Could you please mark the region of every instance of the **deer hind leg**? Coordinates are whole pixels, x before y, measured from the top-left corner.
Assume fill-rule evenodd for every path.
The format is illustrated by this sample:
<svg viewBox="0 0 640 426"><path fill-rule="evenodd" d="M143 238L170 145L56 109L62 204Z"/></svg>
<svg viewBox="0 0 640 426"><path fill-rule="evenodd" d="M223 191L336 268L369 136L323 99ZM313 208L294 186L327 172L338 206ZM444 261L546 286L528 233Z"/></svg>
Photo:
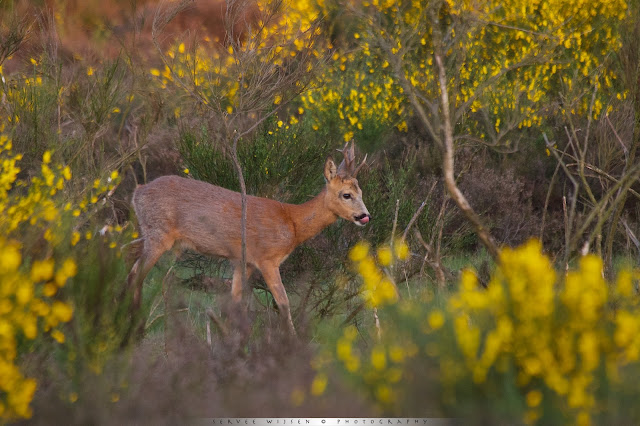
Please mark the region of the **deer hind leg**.
<svg viewBox="0 0 640 426"><path fill-rule="evenodd" d="M242 279L242 264L234 262L233 265L234 269L232 281L232 290L231 288L232 300L231 309L228 313L228 319L231 323L233 329L239 332L241 337L240 344L240 348L245 345L250 334L250 322L247 315L249 298L245 296L246 289ZM253 266L246 264L246 280L248 281L254 270Z"/></svg>
<svg viewBox="0 0 640 426"><path fill-rule="evenodd" d="M242 264L234 264L234 269L232 283L232 291L231 289L233 303L237 304L241 302L244 290L243 286L242 277ZM254 267L248 264L246 266L246 280L248 281L254 271Z"/></svg>
<svg viewBox="0 0 640 426"><path fill-rule="evenodd" d="M296 332L293 323L290 310L289 300L282 282L279 269L277 266L271 266L260 269L269 289L271 292L278 306L282 320L286 325L290 334L295 336Z"/></svg>

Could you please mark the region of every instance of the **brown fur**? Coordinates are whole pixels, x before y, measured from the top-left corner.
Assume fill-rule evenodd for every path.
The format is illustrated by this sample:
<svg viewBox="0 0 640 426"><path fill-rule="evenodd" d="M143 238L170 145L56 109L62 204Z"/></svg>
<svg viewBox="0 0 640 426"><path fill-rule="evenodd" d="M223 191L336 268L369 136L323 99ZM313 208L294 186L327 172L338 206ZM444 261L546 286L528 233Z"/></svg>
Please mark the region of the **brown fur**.
<svg viewBox="0 0 640 426"><path fill-rule="evenodd" d="M229 259L234 267L232 286L233 300L237 303L242 299L241 256L241 194L200 181L174 176L164 176L136 189L132 201L138 220L142 238L133 242L133 246L143 245L142 253L132 268L128 278L128 286L134 290L133 302L134 310L140 306L141 287L144 277L162 254L173 247L188 248L205 254ZM331 158L326 160L324 173L327 183L318 196L301 205L286 204L270 199L247 196L246 247L247 279L255 269L261 272L291 332L295 333L291 318L288 299L280 277L279 266L298 245L317 234L340 217L361 225L367 222L370 216L362 200L362 193L354 176L353 147L345 155L345 161L338 169ZM351 196L347 199L343 198L345 193Z"/></svg>

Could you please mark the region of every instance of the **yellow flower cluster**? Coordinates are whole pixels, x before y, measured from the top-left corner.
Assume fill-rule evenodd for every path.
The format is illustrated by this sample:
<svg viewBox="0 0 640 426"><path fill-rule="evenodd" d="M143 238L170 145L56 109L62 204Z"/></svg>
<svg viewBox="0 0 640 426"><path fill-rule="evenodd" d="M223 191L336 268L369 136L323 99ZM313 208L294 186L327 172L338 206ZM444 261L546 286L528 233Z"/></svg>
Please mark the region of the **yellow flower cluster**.
<svg viewBox="0 0 640 426"><path fill-rule="evenodd" d="M95 69L91 66L87 67L86 76L81 75L71 84L65 85L51 73L49 59L45 59L46 55L39 59L31 58L32 68L27 71L17 71L3 76L0 69L0 122L33 135L29 140L38 151L44 146L55 147L56 142L44 136L42 132L45 128L57 133L59 141L62 134L62 120L58 120L56 128L48 126L53 125L52 115L54 106L58 118L70 115L89 129L94 130L96 125L104 123L114 115L124 110L127 114L132 107L135 96L131 94L124 96L124 91L115 90L121 82L121 77L115 73L122 65L114 65ZM91 101L85 109L78 103L78 99L84 97ZM75 53L74 58L79 62L83 59ZM0 125L0 132L4 131Z"/></svg>
<svg viewBox="0 0 640 426"><path fill-rule="evenodd" d="M357 372L361 366L361 356L357 348L354 347L354 342L357 336L358 332L354 325L350 325L343 330L343 335L338 340L336 344L336 353L338 360L340 360L348 371L352 372Z"/></svg>
<svg viewBox="0 0 640 426"><path fill-rule="evenodd" d="M49 333L52 338L62 344L66 339L59 326L71 320L73 313L72 306L58 298L59 291L77 272L77 265L72 255L66 253L83 238L78 230L70 232L68 224L93 209L107 191L113 191L119 179L117 170L113 172L104 180L96 179L79 203L64 202L68 197L63 191L72 174L69 167L52 164L52 154L49 150L43 154L39 175L31 177L29 182L18 180L20 154L13 154L11 140L5 135L0 135L0 421L29 417L31 413L29 406L36 388L36 381L24 376L17 363L21 341L36 339L41 332ZM94 233L87 231L84 235L84 239L91 239Z"/></svg>
<svg viewBox="0 0 640 426"><path fill-rule="evenodd" d="M409 253L408 245L401 239L397 239L392 249L389 245L384 245L379 248L375 257L370 252L370 245L366 242L359 242L350 250L349 257L357 269L358 274L362 277L363 282L361 295L369 307L376 307L395 303L398 299L398 295L396 286L392 278L385 269L393 264L394 258L402 260L406 259Z"/></svg>
<svg viewBox="0 0 640 426"><path fill-rule="evenodd" d="M256 77L250 74L256 71L243 68L249 65L246 58L251 58L251 66L282 66L305 50L318 47L312 46L311 39L319 34L319 30L311 31L312 25L319 15L314 2L306 1L285 1L280 4L277 15L267 22L256 22L258 29L255 37L246 37L241 40L239 46L225 46L219 41L206 37L202 39L195 49L189 50L183 42L178 43L165 52L171 63L162 69L151 68L150 72L157 80L161 88L166 88L178 78L183 82L187 82L204 104L221 108L221 112L231 114L246 107L246 99L242 95L253 84L263 84L252 80ZM259 0L256 6L268 17L274 3L267 0ZM275 94L274 98L268 101L268 106L280 104L284 94ZM317 49L312 54L317 57L322 55ZM184 84L178 84L178 88L183 88ZM176 113L179 117L179 107Z"/></svg>
<svg viewBox="0 0 640 426"><path fill-rule="evenodd" d="M522 421L532 424L542 417L544 409L551 407L579 424L589 424L605 402L600 399L604 388L623 382L621 369L631 365L637 367L640 360L640 302L636 288L640 280L640 270L622 270L613 284L604 279L602 260L592 254L581 258L576 269L562 274L557 273L538 241L532 240L516 249L505 248L501 251L499 264L486 289L481 286L475 274L469 270L462 271L458 290L435 304L429 295L426 300L409 299L393 304L394 298L385 299L384 293L366 282L383 282L386 276L384 268L391 266L399 256L388 247L381 247L375 255L367 243L358 243L349 254L370 291L363 294L369 306L390 304L382 338L366 350L355 345L357 328L348 326L336 343L335 356L349 374L359 379L363 387L381 406L392 410L408 396L402 392L412 392L406 382L411 380L410 368L417 362L432 362L415 359L421 352L438 366L444 404L455 404L457 389L468 389L469 381L491 393L508 381L520 390L523 402Z"/></svg>
<svg viewBox="0 0 640 426"><path fill-rule="evenodd" d="M18 111L33 113L37 110L39 92L47 90L40 75L21 75L19 79L5 79L2 75L2 70L0 66L0 93L4 100L2 106L4 118L9 125L17 125L22 121ZM32 60L35 68L37 64L33 58Z"/></svg>
<svg viewBox="0 0 640 426"><path fill-rule="evenodd" d="M21 154L11 155L11 143L4 134L0 139L0 155L6 154L2 164L0 183L0 228L7 234L16 231L20 225L27 225L31 226L53 224L60 219L58 210L53 199L57 192L63 189L65 182L71 179L71 172L68 166L64 167L59 165L55 167L55 172L51 167L51 153L47 150L43 156L40 175L32 178L27 194L21 197L9 197L8 191L15 185L22 185L15 181L20 170L15 164L22 158ZM53 236L54 229L50 229L45 235L45 239L50 240Z"/></svg>
<svg viewBox="0 0 640 426"><path fill-rule="evenodd" d="M336 357L350 373L361 375L377 401L383 405L392 404L396 399L398 391L393 388L399 384L403 376L403 364L418 353L418 347L410 342L402 345L394 344L389 346L379 343L372 348L368 360L362 356L361 351L356 347L355 342L358 332L355 326L351 325L344 329L341 337L336 342Z"/></svg>
<svg viewBox="0 0 640 426"><path fill-rule="evenodd" d="M72 277L76 275L76 262L70 257L55 259L50 248L35 258L27 259L23 252L23 243L20 239L26 235L25 226L43 230L40 235L53 246L62 238L51 230L53 222L60 220L60 213L53 197L71 177L70 169L63 167L54 167L57 173L50 166L51 154L45 153L41 168L41 175L33 178L25 196L21 197L13 193L22 191L24 184L16 180L19 170L16 163L21 157L11 153L11 141L2 134L0 140L0 419L6 420L28 417L32 414L29 405L36 388L35 380L25 377L16 363L18 352L18 342L24 338L31 340L36 339L39 329L49 333L57 342L64 342L65 337L58 327L62 323L69 322L74 311L70 305L54 298L58 291ZM29 257L35 256L30 252Z"/></svg>
<svg viewBox="0 0 640 426"><path fill-rule="evenodd" d="M321 13L321 9L316 1L312 0L283 0L278 18L271 25L268 30L268 34L277 34L293 42L297 49L301 49L310 36L309 31L314 23L319 17ZM258 7L261 11L265 11L273 4L272 0L257 0ZM289 51L289 56L296 56Z"/></svg>
<svg viewBox="0 0 640 426"><path fill-rule="evenodd" d="M475 2L452 0L434 1L349 1L350 8L360 11L354 19L353 43L338 48L333 57L334 61L321 76L318 83L303 100L305 109L338 110L342 122L346 141L358 133L368 118L394 124L401 130L406 130L404 88L409 87L431 108L436 105L440 92L433 55L436 48L431 23L435 14L441 18L445 46L441 46L448 71L447 80L448 92L457 112L471 119L457 119L464 131L483 139L490 134L495 138L506 130L541 125L546 103L564 89L568 101L563 113L588 113L592 96L584 96L584 90L598 89L592 111L594 119L605 112L616 76L603 66L607 57L621 45L617 28L626 15L626 0L549 0L528 2L486 0ZM320 5L325 15L331 15L334 5L322 1Z"/></svg>
<svg viewBox="0 0 640 426"><path fill-rule="evenodd" d="M369 363L363 367L362 377L378 403L384 406L388 406L397 401L403 391L402 382L403 376L407 374L405 363L418 354L418 347L410 341L400 343L388 344L378 343L372 347L369 356Z"/></svg>
<svg viewBox="0 0 640 426"><path fill-rule="evenodd" d="M560 291L556 291L557 276L548 258L542 253L540 243L533 240L518 249L504 249L501 254L500 266L490 282L487 291L481 288L474 274L468 271L462 274L460 290L450 298L448 308L452 319L456 340L465 362L457 368L468 371L476 383L484 382L490 369L503 373L509 364L517 369L517 384L525 391L530 409L526 415L527 421L533 421L541 415L538 407L542 393L545 388L554 392L579 419L588 420L596 404L596 370L604 365L610 380L616 380L618 367L625 363L637 361L640 354L640 340L637 336L640 324L640 311L635 304L628 301L632 291L632 281L640 278L638 273L625 272L621 274L616 286L609 285L603 277L602 261L592 254L581 259L577 270L569 272ZM613 298L627 300L629 306L612 313L605 304ZM612 340L611 329L615 329Z"/></svg>
<svg viewBox="0 0 640 426"><path fill-rule="evenodd" d="M305 109L311 111L314 121L314 128L319 127L325 121L324 114L336 111L340 120L340 129L345 141L351 140L368 127L374 125L395 126L402 131L407 131L407 125L403 117L404 109L404 97L402 89L387 72L388 62L384 61L365 50L365 56L353 52L343 53L336 51L332 56L332 62L316 80L313 87L300 98ZM382 62L382 70L373 65Z"/></svg>

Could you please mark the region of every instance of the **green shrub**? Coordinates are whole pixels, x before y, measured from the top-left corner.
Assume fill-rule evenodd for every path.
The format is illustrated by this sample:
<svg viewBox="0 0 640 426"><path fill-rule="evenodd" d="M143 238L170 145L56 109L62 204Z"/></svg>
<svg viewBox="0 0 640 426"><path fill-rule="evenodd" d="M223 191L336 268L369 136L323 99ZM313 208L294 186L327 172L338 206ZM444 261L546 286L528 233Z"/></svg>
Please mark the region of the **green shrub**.
<svg viewBox="0 0 640 426"><path fill-rule="evenodd" d="M241 141L238 145L238 156L242 167L248 194L276 198L282 201L297 203L307 201L317 194L323 185L323 165L333 141L326 132L312 130L311 126L304 120L294 125L285 125L276 117L266 122L251 139ZM181 129L179 150L191 175L197 179L230 189L239 191L238 177L227 152L229 148L213 143L206 128L202 127L200 132L195 134L188 129Z"/></svg>

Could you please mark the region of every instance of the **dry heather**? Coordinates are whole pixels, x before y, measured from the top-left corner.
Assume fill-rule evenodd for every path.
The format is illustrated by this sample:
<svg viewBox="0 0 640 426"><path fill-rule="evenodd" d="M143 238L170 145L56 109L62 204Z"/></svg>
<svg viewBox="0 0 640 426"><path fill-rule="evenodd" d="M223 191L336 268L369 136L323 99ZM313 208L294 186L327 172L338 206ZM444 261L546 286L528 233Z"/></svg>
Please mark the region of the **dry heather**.
<svg viewBox="0 0 640 426"><path fill-rule="evenodd" d="M307 343L292 340L286 335L274 332L251 341L245 350L239 350L237 336L220 339L215 336L212 348L193 334L193 329L183 322L177 321L166 336L159 334L147 337L143 342L110 361L100 376L88 371L80 375L75 391L68 389L69 383L63 380L63 372L54 372L48 382L41 382L41 388L33 402L34 417L30 419L29 424L179 424L193 418L204 417L272 417L373 416L376 410L359 396L341 385L332 393L319 398L306 395L315 374L310 362L314 353L314 347Z"/></svg>

